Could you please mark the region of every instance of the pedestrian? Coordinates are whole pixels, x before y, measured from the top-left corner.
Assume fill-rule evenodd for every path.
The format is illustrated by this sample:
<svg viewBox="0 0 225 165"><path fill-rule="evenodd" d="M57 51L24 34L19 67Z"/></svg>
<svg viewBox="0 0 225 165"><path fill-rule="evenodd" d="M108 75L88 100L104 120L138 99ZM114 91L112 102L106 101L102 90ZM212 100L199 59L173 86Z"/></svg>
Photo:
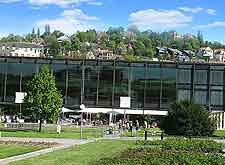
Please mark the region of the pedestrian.
<svg viewBox="0 0 225 165"><path fill-rule="evenodd" d="M139 123L137 119L136 121L136 131L140 130L139 129Z"/></svg>
<svg viewBox="0 0 225 165"><path fill-rule="evenodd" d="M164 138L164 132L162 130L161 135L161 142Z"/></svg>

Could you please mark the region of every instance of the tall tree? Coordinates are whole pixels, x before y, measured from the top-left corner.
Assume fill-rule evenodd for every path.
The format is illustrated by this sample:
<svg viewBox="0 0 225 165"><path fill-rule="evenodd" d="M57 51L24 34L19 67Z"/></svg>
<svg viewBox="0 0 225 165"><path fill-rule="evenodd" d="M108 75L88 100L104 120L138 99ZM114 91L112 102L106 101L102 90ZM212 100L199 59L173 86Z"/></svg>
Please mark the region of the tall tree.
<svg viewBox="0 0 225 165"><path fill-rule="evenodd" d="M38 27L37 32L37 36L40 37L40 29Z"/></svg>
<svg viewBox="0 0 225 165"><path fill-rule="evenodd" d="M62 106L63 100L61 95L57 90L55 82L55 78L53 77L52 72L51 74L47 65L43 65L40 69L40 72L35 75L33 79L29 82L26 90L27 94L27 95L24 100L25 105L25 109L27 113L34 114L40 122L39 127L39 132L41 132L42 124L43 120L50 120L55 121L59 115L60 109Z"/></svg>
<svg viewBox="0 0 225 165"><path fill-rule="evenodd" d="M198 41L199 41L201 46L203 46L204 42L204 40L203 35L201 31L198 31L197 36Z"/></svg>
<svg viewBox="0 0 225 165"><path fill-rule="evenodd" d="M32 31L32 37L34 38L36 34L35 33L35 28L33 28Z"/></svg>

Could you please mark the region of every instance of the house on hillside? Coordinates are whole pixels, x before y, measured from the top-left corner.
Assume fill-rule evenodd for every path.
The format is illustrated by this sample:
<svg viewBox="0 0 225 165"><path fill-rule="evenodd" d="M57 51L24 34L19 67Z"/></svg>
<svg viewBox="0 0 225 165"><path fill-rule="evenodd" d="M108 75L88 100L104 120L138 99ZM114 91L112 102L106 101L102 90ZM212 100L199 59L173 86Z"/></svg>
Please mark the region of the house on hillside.
<svg viewBox="0 0 225 165"><path fill-rule="evenodd" d="M7 56L24 57L40 57L44 56L44 46L42 45L31 43L20 42L16 42L14 43L0 43L0 56Z"/></svg>
<svg viewBox="0 0 225 165"><path fill-rule="evenodd" d="M166 47L156 47L156 54L157 58L161 59L165 59L168 58L168 51Z"/></svg>
<svg viewBox="0 0 225 165"><path fill-rule="evenodd" d="M113 55L113 51L108 50L104 50L99 48L98 49L94 51L94 56L95 54L96 59L103 60L112 60L116 58L114 54Z"/></svg>
<svg viewBox="0 0 225 165"><path fill-rule="evenodd" d="M214 52L214 59L217 61L225 62L225 49L215 49Z"/></svg>
<svg viewBox="0 0 225 165"><path fill-rule="evenodd" d="M213 58L214 53L212 49L209 47L203 47L199 49L196 55L201 58L208 59L208 60L212 60Z"/></svg>
<svg viewBox="0 0 225 165"><path fill-rule="evenodd" d="M195 52L194 52L190 50L182 50L181 52L183 53L179 56L178 60L179 58L179 61L183 61L188 62L186 61L191 61L191 59L195 57Z"/></svg>

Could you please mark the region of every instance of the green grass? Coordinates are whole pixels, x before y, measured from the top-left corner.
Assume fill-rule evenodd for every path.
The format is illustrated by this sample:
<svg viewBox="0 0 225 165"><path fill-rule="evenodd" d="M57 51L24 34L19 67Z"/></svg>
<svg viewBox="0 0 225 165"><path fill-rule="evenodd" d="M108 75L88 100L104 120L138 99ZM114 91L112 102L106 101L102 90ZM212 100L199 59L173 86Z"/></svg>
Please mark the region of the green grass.
<svg viewBox="0 0 225 165"><path fill-rule="evenodd" d="M18 143L6 143L6 144L2 142L0 142L0 159L1 159L9 157L18 155L27 153L39 150L47 147L44 146L42 145L30 145Z"/></svg>
<svg viewBox="0 0 225 165"><path fill-rule="evenodd" d="M214 132L213 137L224 138L225 138L225 130L218 130Z"/></svg>
<svg viewBox="0 0 225 165"><path fill-rule="evenodd" d="M41 138L80 138L80 128L63 128L61 132L61 134L57 134L56 129L57 128L43 128L42 132L39 132L35 130L0 130L2 137L22 137ZM86 139L102 137L103 133L103 129L99 128L83 128L83 134L82 138Z"/></svg>
<svg viewBox="0 0 225 165"><path fill-rule="evenodd" d="M118 154L126 149L135 145L135 142L125 141L117 141L105 140L103 141L99 141L79 146L75 146L71 148L59 151L55 151L55 152L24 160L12 163L9 165L25 165L23 164L30 165L38 165L42 164L51 165L84 165L89 164L94 161L96 161L102 158L109 157L114 157L118 155Z"/></svg>

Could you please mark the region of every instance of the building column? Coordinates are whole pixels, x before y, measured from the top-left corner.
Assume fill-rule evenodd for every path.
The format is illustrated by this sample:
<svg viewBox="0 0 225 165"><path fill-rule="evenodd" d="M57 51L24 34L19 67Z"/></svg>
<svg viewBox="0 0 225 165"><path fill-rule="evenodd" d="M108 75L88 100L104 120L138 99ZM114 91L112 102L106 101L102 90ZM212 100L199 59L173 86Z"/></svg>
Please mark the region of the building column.
<svg viewBox="0 0 225 165"><path fill-rule="evenodd" d="M223 112L223 129L225 129L225 112Z"/></svg>
<svg viewBox="0 0 225 165"><path fill-rule="evenodd" d="M217 127L216 129L218 130L219 128L219 122L218 113L214 114L216 115L216 121L217 125L216 123Z"/></svg>
<svg viewBox="0 0 225 165"><path fill-rule="evenodd" d="M223 113L222 112L218 113L220 114L220 130L224 129L223 128Z"/></svg>

